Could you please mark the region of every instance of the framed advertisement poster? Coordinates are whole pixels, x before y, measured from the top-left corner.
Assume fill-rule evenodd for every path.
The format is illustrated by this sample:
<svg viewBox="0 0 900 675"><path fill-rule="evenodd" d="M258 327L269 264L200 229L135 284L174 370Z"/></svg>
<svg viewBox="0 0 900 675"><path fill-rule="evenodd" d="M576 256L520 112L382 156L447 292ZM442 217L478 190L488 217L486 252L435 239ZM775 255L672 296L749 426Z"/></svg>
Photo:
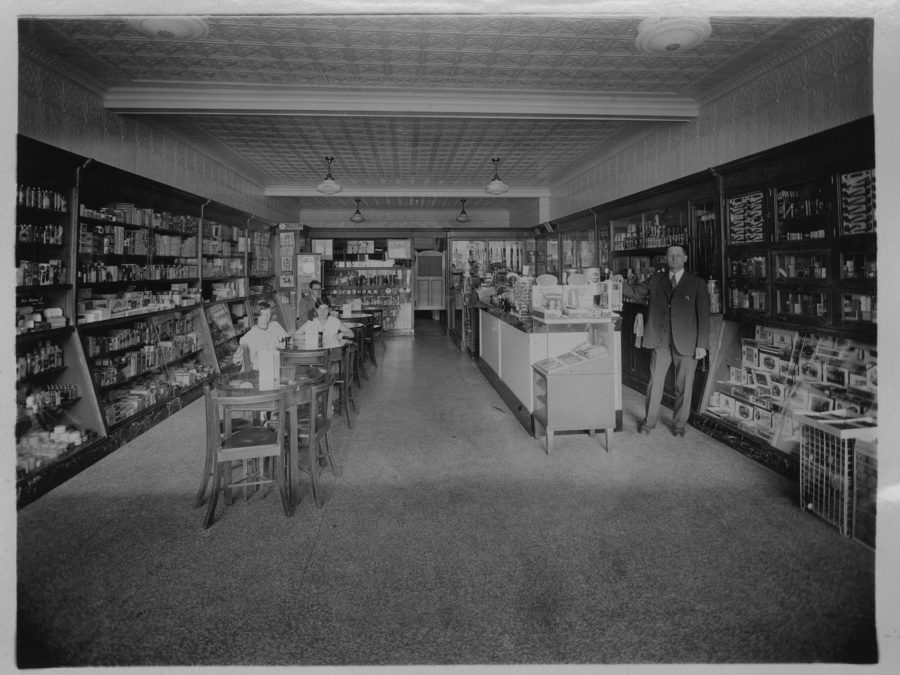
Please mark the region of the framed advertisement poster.
<svg viewBox="0 0 900 675"><path fill-rule="evenodd" d="M411 259L412 256L411 239L387 239L387 257L391 259Z"/></svg>

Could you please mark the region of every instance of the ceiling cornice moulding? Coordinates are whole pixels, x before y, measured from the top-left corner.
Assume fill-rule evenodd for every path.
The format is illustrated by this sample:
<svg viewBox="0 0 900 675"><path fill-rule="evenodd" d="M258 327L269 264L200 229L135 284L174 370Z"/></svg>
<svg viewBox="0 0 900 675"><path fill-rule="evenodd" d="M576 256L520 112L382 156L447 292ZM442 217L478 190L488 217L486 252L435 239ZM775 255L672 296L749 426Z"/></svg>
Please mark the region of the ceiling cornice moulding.
<svg viewBox="0 0 900 675"><path fill-rule="evenodd" d="M486 117L515 119L548 118L559 119L684 121L698 117L699 104L691 98L676 96L609 93L588 95L553 92L512 92L457 90L364 90L328 91L284 87L228 86L204 87L195 85L175 86L168 84L109 88L104 96L104 106L110 111L135 114L209 114L334 115L466 117Z"/></svg>
<svg viewBox="0 0 900 675"><path fill-rule="evenodd" d="M486 198L483 186L444 188L382 187L363 187L344 185L346 194L352 193L354 197L408 197L457 199L462 197L469 198ZM264 189L264 195L274 197L324 197L313 185L308 186L286 185L270 185ZM510 189L502 195L502 199L513 198L549 198L551 193L550 189L546 187L520 187Z"/></svg>

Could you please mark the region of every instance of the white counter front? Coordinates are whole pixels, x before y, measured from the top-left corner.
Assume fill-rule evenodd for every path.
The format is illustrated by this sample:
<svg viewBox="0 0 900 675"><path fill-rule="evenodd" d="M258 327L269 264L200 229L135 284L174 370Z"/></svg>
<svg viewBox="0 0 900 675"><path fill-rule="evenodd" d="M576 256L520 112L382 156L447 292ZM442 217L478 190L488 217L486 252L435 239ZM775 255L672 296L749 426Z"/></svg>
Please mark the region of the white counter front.
<svg viewBox="0 0 900 675"><path fill-rule="evenodd" d="M576 331L542 334L526 331L511 325L484 309L479 309L479 353L482 360L497 376L529 413L533 413L533 381L532 364L544 359L549 355L563 352L586 340L586 332ZM619 353L620 332L615 332L616 378L617 383L615 399L616 410L621 411L622 404L621 395Z"/></svg>

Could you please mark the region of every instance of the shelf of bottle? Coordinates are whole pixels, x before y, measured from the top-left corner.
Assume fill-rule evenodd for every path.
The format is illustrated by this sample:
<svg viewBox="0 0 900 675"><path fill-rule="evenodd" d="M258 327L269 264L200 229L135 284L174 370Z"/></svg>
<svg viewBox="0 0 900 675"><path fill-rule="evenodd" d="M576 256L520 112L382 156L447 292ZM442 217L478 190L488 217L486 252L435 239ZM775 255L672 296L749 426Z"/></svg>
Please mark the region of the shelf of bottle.
<svg viewBox="0 0 900 675"><path fill-rule="evenodd" d="M139 350L146 346L151 346L148 344L143 342L112 350L104 351L100 353L92 354L86 354L87 359L91 361L100 358L109 358L133 351Z"/></svg>
<svg viewBox="0 0 900 675"><path fill-rule="evenodd" d="M818 213L807 215L803 215L786 218L776 217L775 226L780 230L796 228L807 229L821 225L826 226L828 222L828 216L830 212L826 210Z"/></svg>
<svg viewBox="0 0 900 675"><path fill-rule="evenodd" d="M139 373L128 377L122 380L110 383L97 385L99 391L107 391L129 383L141 377L155 372L163 368L166 368L174 364L179 363L202 352L202 348L194 351L186 353L162 364L154 366Z"/></svg>
<svg viewBox="0 0 900 675"><path fill-rule="evenodd" d="M83 332L91 332L99 329L121 324L130 323L152 317L174 312L183 312L201 308L199 304L175 306L131 314L127 316L117 316L98 321L79 323L79 329Z"/></svg>
<svg viewBox="0 0 900 675"><path fill-rule="evenodd" d="M776 278L775 283L777 290L791 290L803 292L807 289L814 291L818 291L829 290L833 285L832 281L826 278L802 277L792 277L788 278Z"/></svg>
<svg viewBox="0 0 900 675"><path fill-rule="evenodd" d="M224 298L204 301L204 307L208 307L215 304L227 303L229 304L246 301L252 297L255 297L255 293L254 295L250 295L236 296L232 298Z"/></svg>
<svg viewBox="0 0 900 675"><path fill-rule="evenodd" d="M83 398L79 396L77 396L60 402L58 405L48 405L41 407L35 416L45 417L48 415L54 415L58 417L66 413L64 412L71 408ZM18 427L27 423L31 424L32 420L30 415L25 417L17 417L15 424L17 428L17 435L21 435L18 432Z"/></svg>
<svg viewBox="0 0 900 675"><path fill-rule="evenodd" d="M53 291L63 291L73 289L73 284L67 283L62 284L46 284L28 285L16 286L16 293L29 293Z"/></svg>
<svg viewBox="0 0 900 675"><path fill-rule="evenodd" d="M238 252L229 254L217 253L211 253L205 252L200 255L206 258L213 258L217 259L226 258L233 259L240 258L244 258L246 254L243 252Z"/></svg>
<svg viewBox="0 0 900 675"><path fill-rule="evenodd" d="M633 256L640 255L658 255L663 254L668 246L685 246L688 244L678 244L674 243L660 246L643 246L635 248L619 249L612 249L612 255L629 255Z"/></svg>
<svg viewBox="0 0 900 675"><path fill-rule="evenodd" d="M341 290L380 289L394 288L394 289L403 287L407 284L401 282L386 284L371 284L349 285L340 284L340 285L326 283L324 285L326 289Z"/></svg>
<svg viewBox="0 0 900 675"><path fill-rule="evenodd" d="M30 256L34 251L28 249L35 249L39 252L62 251L66 247L66 243L48 243L34 240L32 241L16 241L16 260L22 258L27 252Z"/></svg>
<svg viewBox="0 0 900 675"><path fill-rule="evenodd" d="M78 250L78 256L79 260L101 259L108 260L114 260L138 262L145 262L149 260L150 256L149 251L145 253L125 253L92 251Z"/></svg>
<svg viewBox="0 0 900 675"><path fill-rule="evenodd" d="M243 275L219 276L208 276L204 275L202 278L203 283L204 282L221 281L241 279L245 279L247 277Z"/></svg>
<svg viewBox="0 0 900 675"><path fill-rule="evenodd" d="M17 490L20 489L41 476L53 470L62 462L71 458L80 453L88 450L92 447L106 441L106 436L99 436L99 435L84 441L79 445L68 448L51 460L17 478Z"/></svg>
<svg viewBox="0 0 900 675"><path fill-rule="evenodd" d="M201 380L177 392L172 396L159 401L150 406L133 411L130 415L112 423L108 423L108 428L111 430L115 429L126 423L136 416L147 414L166 405L173 400L207 384L215 378L217 374L213 374L208 377Z"/></svg>
<svg viewBox="0 0 900 675"><path fill-rule="evenodd" d="M193 237L197 235L196 231L190 232L186 232L173 229L163 228L149 228L151 233L156 234L168 235L186 237Z"/></svg>
<svg viewBox="0 0 900 675"><path fill-rule="evenodd" d="M102 291L105 290L123 290L123 287L128 286L159 284L188 283L194 283L199 281L199 277L173 277L169 278L151 279L108 281L90 282L79 282L79 287Z"/></svg>
<svg viewBox="0 0 900 675"><path fill-rule="evenodd" d="M16 206L17 213L30 214L38 214L58 216L64 216L68 214L68 210L63 210L47 209L35 206L29 206L18 204Z"/></svg>
<svg viewBox="0 0 900 675"><path fill-rule="evenodd" d="M736 275L730 275L728 278L729 285L738 288L742 288L746 286L754 287L763 286L768 283L768 277L764 276Z"/></svg>
<svg viewBox="0 0 900 675"><path fill-rule="evenodd" d="M141 225L106 219L95 218L90 216L80 215L78 217L79 222L83 222L88 225L119 226L134 230L153 230L149 225Z"/></svg>
<svg viewBox="0 0 900 675"><path fill-rule="evenodd" d="M410 269L407 267L396 265L362 266L364 265L349 265L343 266L332 264L331 267L332 270L385 270L406 269Z"/></svg>
<svg viewBox="0 0 900 675"><path fill-rule="evenodd" d="M68 368L64 365L45 369L35 373L32 373L16 380L16 386L41 379L49 375L59 374Z"/></svg>
<svg viewBox="0 0 900 675"><path fill-rule="evenodd" d="M51 339L69 334L75 329L71 324L66 326L22 332L16 335L16 339L17 343L29 342L38 340Z"/></svg>

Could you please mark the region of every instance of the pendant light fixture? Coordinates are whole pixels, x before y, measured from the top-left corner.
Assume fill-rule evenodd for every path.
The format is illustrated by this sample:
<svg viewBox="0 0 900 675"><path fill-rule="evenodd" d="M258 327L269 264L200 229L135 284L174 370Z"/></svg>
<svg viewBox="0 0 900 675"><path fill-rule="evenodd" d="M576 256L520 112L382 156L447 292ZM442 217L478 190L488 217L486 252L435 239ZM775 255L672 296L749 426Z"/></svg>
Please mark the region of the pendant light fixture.
<svg viewBox="0 0 900 675"><path fill-rule="evenodd" d="M465 223L470 221L470 217L465 210L465 206L466 198L460 199L461 205L461 210L460 214L456 218L457 222Z"/></svg>
<svg viewBox="0 0 900 675"><path fill-rule="evenodd" d="M355 223L361 223L366 220L365 216L360 212L359 206L361 199L357 197L355 200L357 207L355 212L350 218L351 221Z"/></svg>
<svg viewBox="0 0 900 675"><path fill-rule="evenodd" d="M335 158L326 155L325 159L327 167L327 174L324 180L317 187L317 191L327 195L331 195L339 193L342 189L341 185L334 180L331 171L331 165L334 159Z"/></svg>
<svg viewBox="0 0 900 675"><path fill-rule="evenodd" d="M485 192L492 195L499 195L508 191L508 186L500 179L498 171L499 171L500 158L491 158L494 165L494 174L492 179L485 188Z"/></svg>

